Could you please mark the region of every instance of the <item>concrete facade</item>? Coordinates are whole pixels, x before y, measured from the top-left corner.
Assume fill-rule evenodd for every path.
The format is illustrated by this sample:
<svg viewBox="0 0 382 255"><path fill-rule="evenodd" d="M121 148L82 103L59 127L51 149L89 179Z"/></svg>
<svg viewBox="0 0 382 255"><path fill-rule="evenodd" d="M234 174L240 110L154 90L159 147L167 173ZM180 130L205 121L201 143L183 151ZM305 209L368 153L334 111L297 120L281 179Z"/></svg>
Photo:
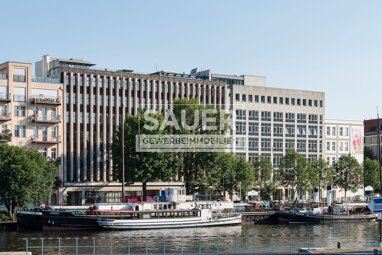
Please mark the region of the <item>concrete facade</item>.
<svg viewBox="0 0 382 255"><path fill-rule="evenodd" d="M105 69L90 69L95 64L77 59L52 59L44 57L36 66L50 66L48 74L52 77L60 78L63 85L64 102L63 107L63 137L64 141L63 180L62 192L67 199L68 203L77 204L82 204L89 198L96 196L100 197L101 201L108 202L120 201L121 189L121 184L113 179L111 151L109 146L112 141L114 132L120 125L127 114L135 115L141 110L148 109L163 112L170 108L174 99L181 98L195 98L202 104L212 105L217 108L225 108L228 101L228 95L226 87L223 83L209 81L203 77L164 71L148 74L140 74L127 70L112 71ZM148 188L149 193L156 194L162 186L177 187L185 185L179 179L169 183L149 183ZM127 188L126 193L133 195L141 193L141 183L135 183ZM49 59L50 63L41 63Z"/></svg>

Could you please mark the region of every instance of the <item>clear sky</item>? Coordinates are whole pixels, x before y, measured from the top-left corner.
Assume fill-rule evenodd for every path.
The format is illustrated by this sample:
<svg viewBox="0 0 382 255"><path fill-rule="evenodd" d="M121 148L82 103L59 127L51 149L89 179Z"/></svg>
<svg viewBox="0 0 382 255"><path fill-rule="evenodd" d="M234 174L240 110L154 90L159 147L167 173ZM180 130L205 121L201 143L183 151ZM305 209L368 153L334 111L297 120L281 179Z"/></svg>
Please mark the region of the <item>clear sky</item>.
<svg viewBox="0 0 382 255"><path fill-rule="evenodd" d="M268 86L273 87L322 91L326 93L326 118L363 120L376 117L376 106L382 111L382 1L325 0L315 1L298 0L230 1L197 0L189 1L148 1L144 0L130 1L79 1L27 1L3 1L0 6L1 27L0 46L0 61L16 60L35 63L44 54L64 58L82 58L96 63L98 67L134 69L139 72L151 72L162 69L188 73L195 66L218 73L263 75L267 77Z"/></svg>

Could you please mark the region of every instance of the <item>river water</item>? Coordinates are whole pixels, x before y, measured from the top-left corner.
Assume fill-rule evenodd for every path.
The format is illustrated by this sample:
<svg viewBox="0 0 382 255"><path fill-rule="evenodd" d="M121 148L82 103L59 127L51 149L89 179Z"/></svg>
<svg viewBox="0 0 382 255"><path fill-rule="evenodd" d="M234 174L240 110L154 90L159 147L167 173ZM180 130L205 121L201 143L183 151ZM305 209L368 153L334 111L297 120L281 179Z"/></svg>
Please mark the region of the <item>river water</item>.
<svg viewBox="0 0 382 255"><path fill-rule="evenodd" d="M189 252L202 253L213 253L217 252L238 253L251 252L255 253L272 252L297 252L298 248L305 247L337 247L337 242L341 242L341 247L375 247L379 245L379 226L377 222L361 222L357 223L339 223L324 225L299 225L295 226L275 225L263 225L243 224L239 226L184 229L126 231L94 231L40 232L8 231L0 232L0 251L17 251L26 250L26 239L28 239L28 249L35 254L42 254L42 245L44 254L88 254L107 254L148 253L171 253L176 254Z"/></svg>

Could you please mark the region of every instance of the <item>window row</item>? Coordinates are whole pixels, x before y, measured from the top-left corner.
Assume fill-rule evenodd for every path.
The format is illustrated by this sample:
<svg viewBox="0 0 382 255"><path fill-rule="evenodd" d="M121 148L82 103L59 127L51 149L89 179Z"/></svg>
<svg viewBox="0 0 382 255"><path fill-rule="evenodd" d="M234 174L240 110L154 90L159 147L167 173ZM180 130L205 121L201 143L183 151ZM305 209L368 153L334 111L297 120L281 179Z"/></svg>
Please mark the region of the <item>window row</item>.
<svg viewBox="0 0 382 255"><path fill-rule="evenodd" d="M242 94L236 93L235 96L235 101L237 102L241 102L260 103L286 105L299 106L318 107L322 108L323 106L323 100L299 98L280 97L276 96L255 95L247 94Z"/></svg>

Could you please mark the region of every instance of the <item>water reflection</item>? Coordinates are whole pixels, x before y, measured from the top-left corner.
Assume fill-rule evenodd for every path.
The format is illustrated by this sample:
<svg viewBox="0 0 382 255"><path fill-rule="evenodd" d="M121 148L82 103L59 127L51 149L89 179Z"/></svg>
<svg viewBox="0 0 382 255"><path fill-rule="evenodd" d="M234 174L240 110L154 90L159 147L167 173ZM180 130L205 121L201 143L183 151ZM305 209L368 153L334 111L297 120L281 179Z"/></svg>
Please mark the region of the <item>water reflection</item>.
<svg viewBox="0 0 382 255"><path fill-rule="evenodd" d="M74 246L70 248L61 248L68 253L74 253L76 238L79 246L88 246L84 248L79 248L79 253L92 253L93 241L98 246L104 246L97 248L97 255L103 252L108 253L110 248L115 253L127 253L128 251L138 253L150 253L167 251L167 253L196 252L214 252L221 251L237 253L242 252L294 252L301 247L336 247L337 242L341 242L341 247L368 247L379 246L379 235L378 222L363 222L361 223L341 223L326 225L307 225L291 226L269 225L246 225L227 227L221 227L186 229L173 229L132 231L72 232L0 232L0 251L19 250L25 250L25 242L22 238L38 238L34 240L29 240L29 246L41 246L41 238L44 238L44 246L58 246L57 237L61 238L61 246ZM57 254L57 247L53 248L45 248L44 254ZM35 249L39 255L40 250Z"/></svg>

